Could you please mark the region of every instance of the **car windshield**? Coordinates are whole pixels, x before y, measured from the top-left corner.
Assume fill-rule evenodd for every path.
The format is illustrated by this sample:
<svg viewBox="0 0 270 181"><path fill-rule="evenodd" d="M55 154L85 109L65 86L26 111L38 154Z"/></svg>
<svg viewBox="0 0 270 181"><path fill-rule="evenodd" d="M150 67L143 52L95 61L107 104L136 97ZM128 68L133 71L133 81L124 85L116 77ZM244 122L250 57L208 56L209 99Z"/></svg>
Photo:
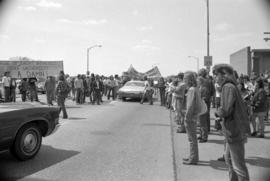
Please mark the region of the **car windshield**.
<svg viewBox="0 0 270 181"><path fill-rule="evenodd" d="M144 82L128 82L124 85L127 86L137 86L144 87Z"/></svg>

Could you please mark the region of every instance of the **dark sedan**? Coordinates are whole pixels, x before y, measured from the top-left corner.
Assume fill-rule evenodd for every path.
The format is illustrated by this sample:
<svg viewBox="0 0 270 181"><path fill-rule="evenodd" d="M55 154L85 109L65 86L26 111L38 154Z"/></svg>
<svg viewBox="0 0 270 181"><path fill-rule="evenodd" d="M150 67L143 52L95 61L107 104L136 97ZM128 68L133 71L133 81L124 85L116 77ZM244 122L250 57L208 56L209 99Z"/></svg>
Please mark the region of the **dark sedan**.
<svg viewBox="0 0 270 181"><path fill-rule="evenodd" d="M34 157L38 152L41 146L42 138L51 134L56 131L59 126L59 107L51 107L36 105L29 103L20 103L16 104L14 103L12 104L0 104L0 151L9 149L11 154L15 156L18 160L26 160Z"/></svg>
<svg viewBox="0 0 270 181"><path fill-rule="evenodd" d="M144 91L145 87L144 81L139 81L131 80L133 81L128 81L124 86L119 89L118 93L118 97L124 101L125 100L127 99L125 98L132 98L141 99L142 96Z"/></svg>

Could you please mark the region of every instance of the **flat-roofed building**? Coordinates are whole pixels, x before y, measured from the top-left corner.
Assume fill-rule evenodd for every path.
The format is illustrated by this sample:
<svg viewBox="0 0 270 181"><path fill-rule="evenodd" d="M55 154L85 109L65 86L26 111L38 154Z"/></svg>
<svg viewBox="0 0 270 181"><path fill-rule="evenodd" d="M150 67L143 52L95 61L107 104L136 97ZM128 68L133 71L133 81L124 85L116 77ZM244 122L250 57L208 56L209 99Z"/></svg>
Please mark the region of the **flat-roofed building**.
<svg viewBox="0 0 270 181"><path fill-rule="evenodd" d="M230 55L230 63L234 69L238 72L238 74L248 75L250 76L252 72L255 72L257 75L266 72L270 71L270 49L251 49L250 47L246 47L242 49L241 49Z"/></svg>

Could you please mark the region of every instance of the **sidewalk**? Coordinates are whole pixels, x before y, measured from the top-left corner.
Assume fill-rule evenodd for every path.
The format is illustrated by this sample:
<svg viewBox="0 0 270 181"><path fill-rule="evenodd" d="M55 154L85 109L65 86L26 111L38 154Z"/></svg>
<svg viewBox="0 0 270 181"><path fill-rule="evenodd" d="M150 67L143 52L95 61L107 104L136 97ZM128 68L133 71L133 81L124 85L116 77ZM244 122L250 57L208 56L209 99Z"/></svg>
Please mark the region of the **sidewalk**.
<svg viewBox="0 0 270 181"><path fill-rule="evenodd" d="M177 180L184 181L228 181L229 179L227 165L223 162L217 161L217 158L221 157L223 153L224 149L224 137L214 130L213 125L215 120L211 120L211 131L209 135L207 143L198 143L199 147L199 161L198 165L186 165L182 164L182 158L186 158L189 153L189 146L187 136L185 133L176 133L177 125L173 120L171 121L173 128L173 134L176 163ZM246 154L245 154L247 166L249 171L250 179L252 181L269 181L269 176L267 180L266 180L265 176L270 174L270 123L267 123L265 128L265 138L259 138L249 137L248 142L245 147ZM211 117L214 118L213 114L214 110L211 110Z"/></svg>

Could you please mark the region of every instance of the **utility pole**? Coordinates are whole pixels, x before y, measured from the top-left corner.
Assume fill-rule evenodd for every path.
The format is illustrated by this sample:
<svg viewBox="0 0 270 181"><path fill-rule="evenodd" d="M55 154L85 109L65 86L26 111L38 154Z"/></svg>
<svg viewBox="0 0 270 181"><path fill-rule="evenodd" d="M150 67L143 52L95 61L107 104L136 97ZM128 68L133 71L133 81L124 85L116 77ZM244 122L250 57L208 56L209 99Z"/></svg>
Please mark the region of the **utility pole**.
<svg viewBox="0 0 270 181"><path fill-rule="evenodd" d="M209 0L207 0L206 4L207 2L207 56L210 56L209 39L210 34L209 29Z"/></svg>
<svg viewBox="0 0 270 181"><path fill-rule="evenodd" d="M204 56L204 66L206 66L207 70L210 71L210 67L212 66L212 56L210 56L210 40L209 42L210 37L209 22L209 0L206 0L207 12L207 54L208 55Z"/></svg>

